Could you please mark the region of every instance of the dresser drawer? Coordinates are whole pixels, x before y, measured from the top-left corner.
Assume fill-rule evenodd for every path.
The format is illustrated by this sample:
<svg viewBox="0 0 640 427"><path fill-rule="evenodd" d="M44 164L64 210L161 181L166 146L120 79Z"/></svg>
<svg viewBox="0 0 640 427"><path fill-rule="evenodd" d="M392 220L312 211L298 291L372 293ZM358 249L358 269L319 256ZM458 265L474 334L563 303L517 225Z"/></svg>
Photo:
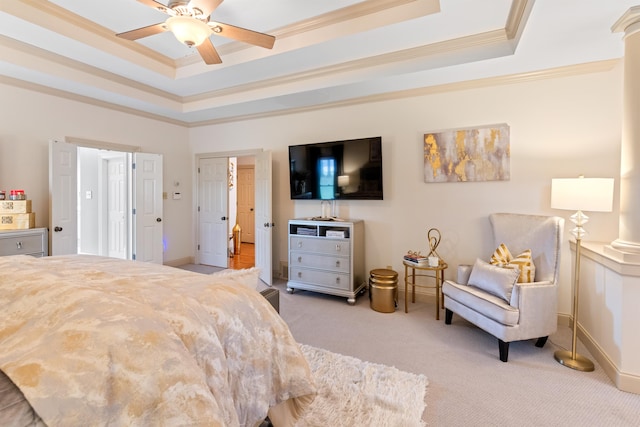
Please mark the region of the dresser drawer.
<svg viewBox="0 0 640 427"><path fill-rule="evenodd" d="M290 273L289 280L316 285L319 285L324 287L338 289L347 291L351 289L351 277L349 274L335 273L334 272L308 269L297 267L290 267Z"/></svg>
<svg viewBox="0 0 640 427"><path fill-rule="evenodd" d="M314 252L326 254L340 255L349 256L350 252L350 241L346 239L312 238L308 238L296 236L290 236L290 251L299 251Z"/></svg>
<svg viewBox="0 0 640 427"><path fill-rule="evenodd" d="M39 235L30 235L28 236L21 236L0 238L0 256L5 256L23 254L43 253L43 238Z"/></svg>
<svg viewBox="0 0 640 427"><path fill-rule="evenodd" d="M293 267L308 267L344 273L349 273L350 267L349 257L342 257L301 252L293 251L290 254L289 265Z"/></svg>

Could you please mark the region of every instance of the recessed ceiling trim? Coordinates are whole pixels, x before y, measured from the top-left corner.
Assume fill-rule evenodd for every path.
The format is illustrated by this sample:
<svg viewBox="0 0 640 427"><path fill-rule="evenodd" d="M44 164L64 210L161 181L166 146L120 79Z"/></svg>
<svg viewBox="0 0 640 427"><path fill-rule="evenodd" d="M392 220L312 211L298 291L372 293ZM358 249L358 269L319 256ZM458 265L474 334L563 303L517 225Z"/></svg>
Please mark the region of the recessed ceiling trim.
<svg viewBox="0 0 640 427"><path fill-rule="evenodd" d="M304 107L299 107L268 112L188 123L188 127L192 128L213 125L280 116L356 105L429 95L433 94L476 89L487 87L567 77L578 75L603 72L608 72L620 63L621 59L612 59L582 64L566 66L532 72L512 74L508 75L450 83L378 94Z"/></svg>
<svg viewBox="0 0 640 427"><path fill-rule="evenodd" d="M193 122L172 119L158 114L154 114L87 97L5 76L0 76L0 84L17 87L43 94L62 98L129 114L170 124L191 128L286 115L374 102L378 102L426 95L510 84L549 79L568 77L577 75L604 72L608 72L620 63L621 59L606 60L523 73L518 73L507 75L424 87L367 96L313 106L285 109L277 111Z"/></svg>
<svg viewBox="0 0 640 427"><path fill-rule="evenodd" d="M291 74L274 78L214 91L199 94L182 98L185 103L194 103L209 99L216 100L236 94L265 89L283 85L298 85L304 81L323 78L334 75L355 72L361 73L364 69L426 58L430 58L440 55L447 55L453 57L464 53L471 49L476 49L488 46L494 46L507 41L505 30L496 30L480 34L473 35L389 53L346 62L299 73Z"/></svg>
<svg viewBox="0 0 640 427"><path fill-rule="evenodd" d="M116 104L111 102L103 101L90 97L76 94L71 92L42 85L6 76L0 76L0 84L16 87L46 95L70 100L107 109L141 117L155 120L170 124L182 126L188 126L187 122L170 118L159 114L150 113L137 109Z"/></svg>
<svg viewBox="0 0 640 427"><path fill-rule="evenodd" d="M46 69L48 73L63 79L83 83L103 90L121 94L130 97L137 96L137 98L146 102L157 103L177 111L181 110L183 101L181 97L97 68L59 55L31 45L0 35L0 51L5 53L6 57L10 57L13 63L35 71Z"/></svg>
<svg viewBox="0 0 640 427"><path fill-rule="evenodd" d="M300 48L301 44L309 44L311 39L315 43L335 38L340 35L351 34L357 31L363 31L363 25L373 28L392 24L405 20L440 12L439 0L368 0L283 27L267 31L276 37L276 44L274 48L274 53ZM256 48L245 43L229 42L217 48L221 55L226 56L242 51ZM187 66L198 62L197 56L190 56L177 60L178 67ZM367 20L372 14L385 12L377 21ZM302 34L306 36L306 43L301 38ZM295 37L295 41L286 40ZM311 38L313 32L318 33ZM333 30L326 30L333 27ZM340 27L340 31L335 30Z"/></svg>
<svg viewBox="0 0 640 427"><path fill-rule="evenodd" d="M524 23L533 6L534 0L513 0L508 17L506 22L505 29L508 39L514 39L521 33L524 28Z"/></svg>
<svg viewBox="0 0 640 427"><path fill-rule="evenodd" d="M0 10L54 32L104 51L162 75L174 79L176 65L175 61L161 54L138 43L133 43L115 37L114 32L48 1L36 0L16 0L0 2Z"/></svg>

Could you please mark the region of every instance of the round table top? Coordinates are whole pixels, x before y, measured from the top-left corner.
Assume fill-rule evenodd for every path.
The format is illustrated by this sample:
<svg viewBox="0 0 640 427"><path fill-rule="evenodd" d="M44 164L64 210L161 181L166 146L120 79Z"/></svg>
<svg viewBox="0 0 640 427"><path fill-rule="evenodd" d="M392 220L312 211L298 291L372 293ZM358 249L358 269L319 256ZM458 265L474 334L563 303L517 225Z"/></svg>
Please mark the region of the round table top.
<svg viewBox="0 0 640 427"><path fill-rule="evenodd" d="M403 264L406 266L417 269L432 270L443 270L447 268L448 268L448 264L442 260L440 260L440 262L438 266L434 267L430 266L427 264L421 265L417 265L414 263L404 260L403 259Z"/></svg>

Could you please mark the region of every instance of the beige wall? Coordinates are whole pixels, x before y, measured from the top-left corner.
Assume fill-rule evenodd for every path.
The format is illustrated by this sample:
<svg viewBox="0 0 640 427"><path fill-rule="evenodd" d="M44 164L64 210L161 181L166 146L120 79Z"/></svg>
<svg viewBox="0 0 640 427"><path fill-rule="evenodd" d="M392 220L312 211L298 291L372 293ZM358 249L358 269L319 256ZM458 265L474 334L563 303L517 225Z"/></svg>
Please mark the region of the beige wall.
<svg viewBox="0 0 640 427"><path fill-rule="evenodd" d="M189 134L185 128L85 104L0 84L0 189L23 188L33 203L37 226L48 227L48 140L63 140L67 136L142 147L142 151L164 154L164 189L169 192L178 191L183 193L183 200L165 200L164 205L164 233L166 245L164 256L165 261L175 260L192 255L191 210L191 191L192 163L187 139ZM174 181L180 181L180 187L176 190L173 186Z"/></svg>
<svg viewBox="0 0 640 427"><path fill-rule="evenodd" d="M165 200L164 217L166 249L164 260L169 262L194 256L193 191L195 154L264 148L273 151L274 189L274 272L287 257L286 223L288 219L321 214L319 201L290 201L288 190L287 145L377 135L383 136L385 201L338 201L339 216L365 219L366 269L391 266L400 272L402 255L409 249L426 251L426 230L435 226L443 233L439 252L451 266L445 276L454 277L456 264L473 262L477 256L487 257L493 249L488 242L489 230L486 218L489 213L497 211L561 215L568 219L571 212L550 210L550 178L583 175L615 177L617 190L619 171L622 95L622 69L620 64L612 71L465 90L189 129L5 85L0 85L0 189L23 188L33 201L39 227L48 224L48 141L69 136L139 146L145 151L164 154L165 192L181 191L183 200ZM511 129L511 180L502 182L427 184L423 180L422 133L435 130L491 124L508 123ZM611 241L618 237L617 197L613 214L592 213L587 240ZM561 279L559 312L570 313L570 253L566 244ZM175 180L180 182L180 188L172 187Z"/></svg>
<svg viewBox="0 0 640 427"><path fill-rule="evenodd" d="M622 94L622 69L620 65L608 72L509 84L330 109L191 129L189 138L194 153L262 148L273 151L274 190L274 271L278 271L278 262L287 260L287 219L320 215L319 201L291 201L288 192L287 145L379 135L383 136L384 201L339 201L338 216L365 219L366 269L390 266L401 272L401 257L408 249L426 251L428 246L426 235L428 228L435 227L443 233L439 253L450 264L445 276L454 278L456 264L473 262L477 256L487 258L494 249L488 239L490 231L486 215L495 211L559 215L568 219L572 212L550 210L550 182L553 177L599 176L616 178L616 193L619 174ZM422 135L426 131L491 124L508 123L511 131L511 180L502 182L424 184ZM616 198L616 212L609 214L593 213L588 227L588 240L613 241L617 236L618 219ZM567 314L571 311L570 272L570 254L568 243L563 251L559 312ZM567 223L565 242L569 239Z"/></svg>

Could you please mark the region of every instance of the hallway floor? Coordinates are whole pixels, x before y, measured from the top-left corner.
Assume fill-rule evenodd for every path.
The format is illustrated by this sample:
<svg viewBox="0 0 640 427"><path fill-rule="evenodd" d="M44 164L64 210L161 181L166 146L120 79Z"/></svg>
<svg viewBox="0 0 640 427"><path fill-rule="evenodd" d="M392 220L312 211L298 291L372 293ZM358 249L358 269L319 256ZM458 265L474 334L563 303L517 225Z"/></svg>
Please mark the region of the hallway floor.
<svg viewBox="0 0 640 427"><path fill-rule="evenodd" d="M229 258L229 269L240 269L254 267L255 265L255 246L253 243L249 243L243 242L240 246L240 254L234 254L233 257Z"/></svg>

